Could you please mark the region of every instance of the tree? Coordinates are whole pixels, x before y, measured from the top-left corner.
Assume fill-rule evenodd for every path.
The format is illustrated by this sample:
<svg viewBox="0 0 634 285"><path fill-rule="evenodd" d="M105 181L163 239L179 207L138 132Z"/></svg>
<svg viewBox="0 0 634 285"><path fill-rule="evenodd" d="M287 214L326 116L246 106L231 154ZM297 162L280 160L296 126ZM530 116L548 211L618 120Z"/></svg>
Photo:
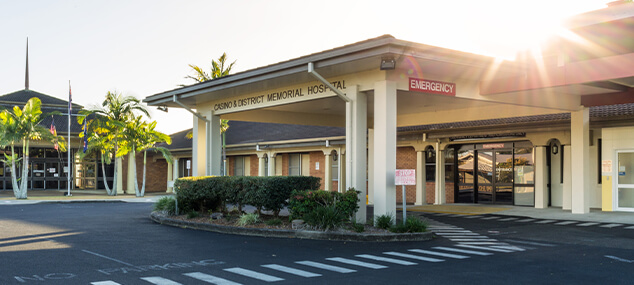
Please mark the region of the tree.
<svg viewBox="0 0 634 285"><path fill-rule="evenodd" d="M93 135L88 138L89 148L101 147L102 157L107 159L112 156L116 159L128 154L129 150L127 146L128 142L125 139L125 129L127 124L135 119L135 113L143 114L150 118L149 113L146 107L142 105L140 100L131 96L124 96L120 93L115 91L113 92L108 91L105 99L100 106L96 106L91 109L80 110L80 114L88 116L93 115L93 119L88 121L89 129ZM116 186L117 168L115 164L115 179L112 191L107 194L115 196L117 192ZM78 121L83 124L84 117L79 116ZM106 178L104 174L104 182L107 186Z"/></svg>
<svg viewBox="0 0 634 285"><path fill-rule="evenodd" d="M142 135L139 138L136 150L143 152L143 174L142 187L139 193L136 181L136 170L135 173L135 180L136 194L140 197L144 196L146 183L146 175L147 153L149 151L159 152L170 164L173 158L169 150L165 147L157 146L157 144L162 143L171 144L171 138L170 136L155 130L157 122L153 121L154 122L144 124L140 130Z"/></svg>
<svg viewBox="0 0 634 285"><path fill-rule="evenodd" d="M18 199L27 199L27 190L29 170L29 149L30 141L35 140L43 140L57 143L61 151L66 151L66 147L64 138L51 133L48 129L40 125L43 119L41 108L41 102L39 98L34 97L29 99L22 109L15 105L12 110L3 110L0 114L1 127L0 128L1 133L0 144L3 146L10 145L11 151L10 155L5 154L5 158L4 162L11 165L11 174L14 196ZM21 142L22 146L22 158L17 158L15 150L15 145ZM22 161L21 177L19 185L16 175L16 165Z"/></svg>
<svg viewBox="0 0 634 285"><path fill-rule="evenodd" d="M193 80L197 82L202 82L222 77L229 75L232 68L236 61L235 61L230 64L225 68L226 61L227 57L225 52L216 60L212 60L212 65L211 72L208 74L198 66L190 64L189 65L195 73L194 77L190 75L185 77ZM222 148L223 153L222 154L223 158L222 173L225 173L226 152L225 135L226 130L229 128L228 120L222 119L221 122ZM188 138L192 137L188 132L187 136Z"/></svg>

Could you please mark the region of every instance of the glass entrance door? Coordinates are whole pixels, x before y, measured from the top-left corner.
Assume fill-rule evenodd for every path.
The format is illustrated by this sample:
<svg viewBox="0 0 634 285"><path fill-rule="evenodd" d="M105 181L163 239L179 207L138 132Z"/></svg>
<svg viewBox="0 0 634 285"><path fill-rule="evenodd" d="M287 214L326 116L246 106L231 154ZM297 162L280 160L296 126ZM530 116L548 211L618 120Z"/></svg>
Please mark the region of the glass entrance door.
<svg viewBox="0 0 634 285"><path fill-rule="evenodd" d="M634 151L617 151L617 187L616 200L617 210L634 211Z"/></svg>
<svg viewBox="0 0 634 285"><path fill-rule="evenodd" d="M478 180L478 193L477 195L478 203L488 203L513 204L513 154L512 150L477 150Z"/></svg>
<svg viewBox="0 0 634 285"><path fill-rule="evenodd" d="M33 161L31 164L31 189L44 189L45 175L45 163L43 162L37 161Z"/></svg>

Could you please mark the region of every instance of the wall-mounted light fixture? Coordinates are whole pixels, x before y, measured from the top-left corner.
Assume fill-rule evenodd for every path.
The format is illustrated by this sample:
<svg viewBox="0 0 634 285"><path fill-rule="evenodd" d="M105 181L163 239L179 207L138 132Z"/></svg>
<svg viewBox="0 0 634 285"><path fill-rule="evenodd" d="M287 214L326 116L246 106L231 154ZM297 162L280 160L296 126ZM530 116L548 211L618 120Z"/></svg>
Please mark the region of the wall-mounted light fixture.
<svg viewBox="0 0 634 285"><path fill-rule="evenodd" d="M380 66L380 70L391 70L395 69L396 62L395 61L394 57L383 57L381 60Z"/></svg>
<svg viewBox="0 0 634 285"><path fill-rule="evenodd" d="M261 151L259 144L256 144L256 151Z"/></svg>
<svg viewBox="0 0 634 285"><path fill-rule="evenodd" d="M330 147L331 145L330 146L330 141L328 140L326 140L326 147Z"/></svg>
<svg viewBox="0 0 634 285"><path fill-rule="evenodd" d="M160 105L162 106L158 106L157 109L159 110L167 113L168 111L168 107L164 105Z"/></svg>
<svg viewBox="0 0 634 285"><path fill-rule="evenodd" d="M265 154L264 157L264 162L267 163L268 163L268 155Z"/></svg>
<svg viewBox="0 0 634 285"><path fill-rule="evenodd" d="M557 145L553 145L551 148L551 150L552 154L556 155L558 152L558 147Z"/></svg>
<svg viewBox="0 0 634 285"><path fill-rule="evenodd" d="M338 155L336 151L333 151L332 157L333 161L337 161L338 159Z"/></svg>

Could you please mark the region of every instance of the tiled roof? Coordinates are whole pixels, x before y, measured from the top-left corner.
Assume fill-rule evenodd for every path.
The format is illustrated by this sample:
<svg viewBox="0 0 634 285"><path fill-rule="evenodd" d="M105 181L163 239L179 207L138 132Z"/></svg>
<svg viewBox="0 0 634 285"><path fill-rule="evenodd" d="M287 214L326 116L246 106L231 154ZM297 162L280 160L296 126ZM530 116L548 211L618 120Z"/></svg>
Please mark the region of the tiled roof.
<svg viewBox="0 0 634 285"><path fill-rule="evenodd" d="M0 96L0 109L12 109L14 105L22 108L29 99L36 97L40 99L42 103L42 107L41 107L43 119L41 125L47 128L49 128L51 124L51 118L53 118L55 122L55 127L59 135L65 135L68 131L68 115L59 115L49 116L50 113L56 112L64 114L67 114L68 102L36 91L25 89ZM78 124L76 115L71 118L71 133L78 133L82 131L82 126ZM72 113L77 114L84 107L73 103L73 108Z"/></svg>

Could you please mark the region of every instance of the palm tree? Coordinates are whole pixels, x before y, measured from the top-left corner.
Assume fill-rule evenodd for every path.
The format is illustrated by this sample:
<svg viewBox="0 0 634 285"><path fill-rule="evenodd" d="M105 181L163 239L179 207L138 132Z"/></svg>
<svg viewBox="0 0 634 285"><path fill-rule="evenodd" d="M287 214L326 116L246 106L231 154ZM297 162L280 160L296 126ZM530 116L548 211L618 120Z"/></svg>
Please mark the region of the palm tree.
<svg viewBox="0 0 634 285"><path fill-rule="evenodd" d="M146 175L147 153L149 151L160 152L165 159L166 159L168 163L172 161L173 158L169 150L165 147L157 146L158 143L164 143L171 144L171 138L170 136L155 130L157 122L154 121L148 124L144 124L141 130L141 135L138 141L137 150L143 152L143 174L142 187L139 194L137 190L137 196L144 197L146 182ZM136 184L136 170L135 172L135 186Z"/></svg>
<svg viewBox="0 0 634 285"><path fill-rule="evenodd" d="M34 97L29 99L22 109L17 106L13 107L12 111L4 110L0 113L0 120L2 123L1 132L2 130L0 145L10 145L11 149L11 156L5 154L4 162L11 165L11 173L14 196L18 199L26 199L27 195L29 155L29 145L31 140L44 140L58 143L61 151L66 151L66 147L64 138L51 133L48 129L40 125L43 118L41 108L41 102L39 98ZM15 150L15 144L22 142L22 158L17 158ZM19 185L16 175L16 164L22 161L21 177Z"/></svg>
<svg viewBox="0 0 634 285"><path fill-rule="evenodd" d="M227 57L225 52L216 60L212 60L212 65L211 72L208 74L198 66L190 64L189 65L195 73L195 77L190 75L185 77L193 80L197 82L202 82L222 77L229 75L232 68L236 61L235 61L230 64L225 68L226 61ZM225 133L229 127L228 120L222 119L221 122L222 148L223 152L222 154L223 158L222 173L226 175L226 156ZM188 138L192 137L188 132L187 136Z"/></svg>
<svg viewBox="0 0 634 285"><path fill-rule="evenodd" d="M135 119L135 112L143 114L150 118L149 112L146 107L142 105L140 100L131 96L124 96L120 93L115 91L113 92L108 91L105 99L102 104L91 109L84 109L79 113L87 116L95 115L90 124L93 133L100 135L96 141L94 137L89 138L89 147L91 142L95 145L103 147L101 151L106 159L111 155L115 157L115 161L129 152L128 142L124 139L126 124ZM117 184L114 182L113 191L109 195L117 195ZM83 123L84 118L80 116L77 121ZM115 165L115 180L117 175L116 171L117 167Z"/></svg>

